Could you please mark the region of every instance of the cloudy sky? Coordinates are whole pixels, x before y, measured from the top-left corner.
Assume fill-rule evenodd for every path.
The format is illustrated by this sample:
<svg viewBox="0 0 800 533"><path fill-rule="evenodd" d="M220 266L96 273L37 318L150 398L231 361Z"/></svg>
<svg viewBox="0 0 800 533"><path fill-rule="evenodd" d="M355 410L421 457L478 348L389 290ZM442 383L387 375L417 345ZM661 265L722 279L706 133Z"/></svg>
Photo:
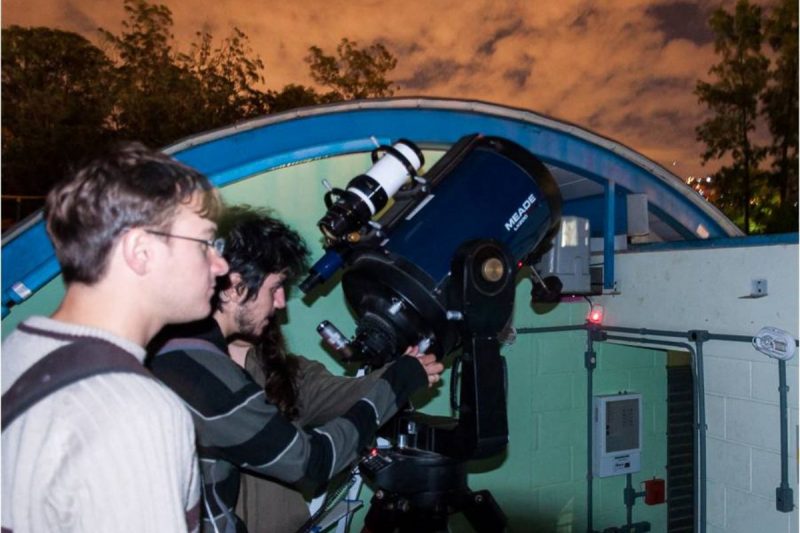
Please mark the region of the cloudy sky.
<svg viewBox="0 0 800 533"><path fill-rule="evenodd" d="M575 123L632 147L683 177L704 175L717 167L712 163L701 167L702 146L695 141L694 129L704 114L692 92L698 78L706 78L709 67L716 61L711 35L705 24L710 12L720 5L730 8L733 0L609 0L593 1L571 0L382 0L214 0L200 1L160 0L172 10L179 49L184 49L197 30L207 29L220 39L237 26L249 36L253 49L265 62L266 87L277 89L290 82L312 85L304 59L310 45L317 45L330 54L343 36L364 45L381 41L399 60L391 77L398 85L397 96L421 95L482 100L526 109ZM122 0L2 0L2 25L47 26L83 33L96 43L98 26L117 32L124 17Z"/></svg>

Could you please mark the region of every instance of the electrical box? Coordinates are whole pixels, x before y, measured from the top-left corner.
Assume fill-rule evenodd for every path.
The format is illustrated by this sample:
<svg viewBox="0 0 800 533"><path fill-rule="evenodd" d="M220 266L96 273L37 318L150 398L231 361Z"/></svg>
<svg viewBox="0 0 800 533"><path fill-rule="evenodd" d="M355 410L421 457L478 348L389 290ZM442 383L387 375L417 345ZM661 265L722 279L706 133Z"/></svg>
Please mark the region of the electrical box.
<svg viewBox="0 0 800 533"><path fill-rule="evenodd" d="M607 395L593 397L593 476L606 477L637 472L641 469L640 460L642 436L642 419L641 394L627 394Z"/></svg>
<svg viewBox="0 0 800 533"><path fill-rule="evenodd" d="M649 223L648 200L646 194L628 194L626 197L627 223L627 235L634 237L645 236L650 233Z"/></svg>
<svg viewBox="0 0 800 533"><path fill-rule="evenodd" d="M554 237L553 245L534 267L542 278L553 275L557 276L562 283L562 294L591 294L590 257L590 231L589 220L573 216L563 216L558 234Z"/></svg>

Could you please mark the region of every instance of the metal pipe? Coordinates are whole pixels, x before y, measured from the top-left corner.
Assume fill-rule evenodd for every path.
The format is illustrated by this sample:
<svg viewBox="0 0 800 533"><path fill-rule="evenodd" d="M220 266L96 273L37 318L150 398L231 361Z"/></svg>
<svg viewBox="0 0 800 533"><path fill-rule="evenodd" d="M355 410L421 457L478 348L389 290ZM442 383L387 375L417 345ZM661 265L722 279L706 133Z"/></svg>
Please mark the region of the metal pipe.
<svg viewBox="0 0 800 533"><path fill-rule="evenodd" d="M615 202L616 198L615 191L615 182L609 179L605 188L605 213L604 236L603 269L603 289L610 290L614 288L615 276L614 270L615 234L615 221L616 211Z"/></svg>
<svg viewBox="0 0 800 533"><path fill-rule="evenodd" d="M607 331L643 335L652 335L668 337L675 337L689 339L689 332L684 331L658 330L646 328L635 328L616 326L603 326L603 330Z"/></svg>
<svg viewBox="0 0 800 533"><path fill-rule="evenodd" d="M786 381L786 360L778 360L779 370L780 415L781 462L781 480L780 485L776 490L776 507L778 511L785 512L790 512L794 509L793 498L793 493L788 482L788 432L787 409L787 397L788 387Z"/></svg>
<svg viewBox="0 0 800 533"><path fill-rule="evenodd" d="M587 533L594 533L593 526L593 439L592 417L593 405L592 395L593 393L593 371L596 365L596 353L593 347L594 339L597 329L593 328L587 327L587 350L585 353L585 367L587 371L587 392L586 396L587 416L586 420L587 424L587 470L586 474L587 484Z"/></svg>
<svg viewBox="0 0 800 533"><path fill-rule="evenodd" d="M669 337L679 337L695 341L693 335L699 332L703 333L705 341L715 340L724 341L742 342L750 344L753 340L753 336L742 335L722 334L713 333L703 330L676 331L670 330L660 330L645 328L635 328L616 326L602 326L602 330L643 335L653 335ZM795 340L795 345L800 347L800 341Z"/></svg>
<svg viewBox="0 0 800 533"><path fill-rule="evenodd" d="M717 340L739 342L752 343L753 336L736 335L707 333L707 340Z"/></svg>
<svg viewBox="0 0 800 533"><path fill-rule="evenodd" d="M626 509L626 525L629 531L632 525L632 510L635 497L636 496L632 497L633 490L632 483L632 474L628 473L626 476L626 482L625 497L624 497Z"/></svg>
<svg viewBox="0 0 800 533"><path fill-rule="evenodd" d="M698 396L702 402L697 412L699 434L703 437L699 439L701 463L700 464L700 501L704 503L700 508L700 518L704 531L705 527L707 511L706 506L707 499L706 488L706 466L707 462L706 447L706 436L707 426L706 422L704 401L705 397L704 386L703 349L703 343L708 337L708 332L696 331L690 333L690 337L694 337L696 349L696 355L697 373L699 377L697 381Z"/></svg>
<svg viewBox="0 0 800 533"><path fill-rule="evenodd" d="M638 531L638 528L635 528L633 524L632 513L633 507L637 498L644 497L646 493L645 491L637 492L634 489L632 483L632 474L628 473L626 476L626 487L624 490L624 501L626 508L626 530L631 532Z"/></svg>
<svg viewBox="0 0 800 533"><path fill-rule="evenodd" d="M517 334L523 334L542 333L555 332L572 331L583 330L587 329L587 324L582 324L580 325L556 326L550 327L528 328L516 328Z"/></svg>

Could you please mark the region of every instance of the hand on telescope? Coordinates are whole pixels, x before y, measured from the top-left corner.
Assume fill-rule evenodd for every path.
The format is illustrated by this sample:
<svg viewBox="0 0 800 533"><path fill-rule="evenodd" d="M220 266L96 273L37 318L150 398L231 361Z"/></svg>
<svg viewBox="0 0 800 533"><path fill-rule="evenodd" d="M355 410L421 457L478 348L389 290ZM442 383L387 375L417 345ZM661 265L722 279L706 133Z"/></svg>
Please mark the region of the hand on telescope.
<svg viewBox="0 0 800 533"><path fill-rule="evenodd" d="M406 350L405 355L412 356L418 360L425 370L427 374L429 387L431 387L435 384L440 381L442 372L444 371L444 365L436 360L436 356L433 354L420 354L419 350L415 345Z"/></svg>

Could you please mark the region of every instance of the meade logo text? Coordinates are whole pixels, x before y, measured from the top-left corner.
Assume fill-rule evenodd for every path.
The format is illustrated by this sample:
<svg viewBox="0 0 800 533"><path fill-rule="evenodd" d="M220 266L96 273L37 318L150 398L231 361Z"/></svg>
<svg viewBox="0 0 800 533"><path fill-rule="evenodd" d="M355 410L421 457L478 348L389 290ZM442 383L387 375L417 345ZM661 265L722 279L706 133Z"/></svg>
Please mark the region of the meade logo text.
<svg viewBox="0 0 800 533"><path fill-rule="evenodd" d="M521 206L516 211L508 220L505 224L505 229L508 231L515 231L528 219L528 211L535 202L536 198L533 194L530 194L523 202Z"/></svg>

